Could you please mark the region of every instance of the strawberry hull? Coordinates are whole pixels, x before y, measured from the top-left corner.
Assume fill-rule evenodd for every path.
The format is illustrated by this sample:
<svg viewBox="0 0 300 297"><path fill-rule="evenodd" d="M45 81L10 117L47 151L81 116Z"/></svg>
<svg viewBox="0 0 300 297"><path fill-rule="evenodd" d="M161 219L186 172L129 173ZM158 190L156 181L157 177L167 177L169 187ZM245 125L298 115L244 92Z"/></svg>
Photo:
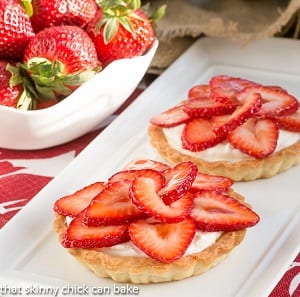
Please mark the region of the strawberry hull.
<svg viewBox="0 0 300 297"><path fill-rule="evenodd" d="M11 149L22 149L26 150L47 148L67 142L81 136L95 128L107 117L111 114L128 98L135 89L147 70L158 47L158 41L155 41L152 47L145 55L129 59L121 59L113 62L102 71L89 80L58 104L52 106L41 110L27 111L19 110L4 106L0 106L0 115L2 131L0 135L0 147ZM130 75L128 75L128 69L130 69Z"/></svg>

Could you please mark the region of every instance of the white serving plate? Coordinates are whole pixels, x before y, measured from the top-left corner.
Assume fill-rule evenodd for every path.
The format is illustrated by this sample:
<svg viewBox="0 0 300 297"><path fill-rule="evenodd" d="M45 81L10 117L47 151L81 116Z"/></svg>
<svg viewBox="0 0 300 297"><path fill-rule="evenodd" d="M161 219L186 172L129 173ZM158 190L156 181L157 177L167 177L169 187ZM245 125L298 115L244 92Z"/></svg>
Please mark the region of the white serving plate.
<svg viewBox="0 0 300 297"><path fill-rule="evenodd" d="M196 83L206 83L213 74L225 74L238 76L269 84L277 84L287 89L296 96L300 97L299 79L300 71L300 60L296 59L300 51L300 41L281 39L271 39L250 44L242 48L229 41L219 39L203 38L198 41L185 53L151 85L65 169L52 181L21 211L0 231L0 276L1 284L25 289L31 286L35 288L59 288L62 297L67 287L89 286L91 297L93 288L101 290L108 288L113 297L113 286L121 287L127 284L115 284L111 279L99 279L83 267L61 247L52 229L53 214L52 207L54 202L58 197L72 192L96 180L106 180L110 175L133 159L146 158L161 160L148 141L147 130L149 118L184 99L189 88ZM299 183L300 165L269 179L234 184L234 189L245 196L262 218L259 224L248 230L245 240L221 263L203 275L176 282L149 285L129 286L138 288L139 296L148 297L156 296L225 297L262 297L268 295L299 251L300 247Z"/></svg>
<svg viewBox="0 0 300 297"><path fill-rule="evenodd" d="M146 72L155 53L158 46L158 41L156 40L151 48L145 55L136 57L129 59L122 59L114 61L62 101L55 105L44 109L29 111L19 110L9 107L0 105L0 124L1 128L0 139L0 147L4 148L25 150L40 149L55 146L72 140L92 130L117 109L129 96L135 89Z"/></svg>

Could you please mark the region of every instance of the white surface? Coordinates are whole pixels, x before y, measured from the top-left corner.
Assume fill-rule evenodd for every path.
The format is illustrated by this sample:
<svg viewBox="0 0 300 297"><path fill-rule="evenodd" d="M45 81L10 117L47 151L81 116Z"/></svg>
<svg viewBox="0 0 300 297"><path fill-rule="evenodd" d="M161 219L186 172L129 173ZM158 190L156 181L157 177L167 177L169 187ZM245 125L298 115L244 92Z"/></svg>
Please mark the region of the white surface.
<svg viewBox="0 0 300 297"><path fill-rule="evenodd" d="M149 144L146 130L151 117L185 98L187 90L194 84L207 82L212 75L217 74L235 75L256 80L262 83L277 84L288 89L295 96L300 97L299 81L300 69L300 60L296 59L300 51L300 41L280 39L273 39L252 44L243 49L227 41L207 38L201 39L195 44L151 85L142 93L140 97L89 145L80 155L51 182L20 212L0 231L0 279L4 284L26 288L31 285L42 288L60 288L60 294L66 286L76 287L84 284L93 288L109 288L125 286L106 279L99 279L83 267L61 247L52 229L53 214L52 205L57 198L96 180L105 180L114 172L134 158L150 158L161 160ZM269 294L300 249L299 181L300 165L270 179L235 184L234 188L245 196L262 218L259 224L248 230L245 240L235 249L227 259L205 274L177 282L139 286L139 296L148 297L152 296L229 297L263 297ZM110 290L110 296L115 295Z"/></svg>
<svg viewBox="0 0 300 297"><path fill-rule="evenodd" d="M69 96L62 101L55 105L45 109L29 111L19 110L9 107L0 105L0 124L1 128L0 139L0 147L12 149L38 149L45 148L61 144L74 139L92 130L117 109L129 96L135 89L144 75L149 66L159 43L155 41L154 45L145 55L136 57L131 59L122 59L113 62L76 90Z"/></svg>

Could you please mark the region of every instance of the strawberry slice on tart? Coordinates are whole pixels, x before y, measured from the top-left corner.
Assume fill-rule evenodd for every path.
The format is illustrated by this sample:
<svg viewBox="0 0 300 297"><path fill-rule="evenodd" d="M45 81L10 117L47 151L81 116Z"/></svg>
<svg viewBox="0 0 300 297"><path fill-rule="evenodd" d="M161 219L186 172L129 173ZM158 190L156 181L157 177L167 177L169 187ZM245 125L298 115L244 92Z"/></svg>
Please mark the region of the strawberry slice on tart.
<svg viewBox="0 0 300 297"><path fill-rule="evenodd" d="M177 125L188 122L192 117L187 113L185 112L184 108L184 104L179 104L151 118L150 121L153 124L162 127L167 127L165 128L172 127L177 126Z"/></svg>
<svg viewBox="0 0 300 297"><path fill-rule="evenodd" d="M259 84L255 82L237 77L234 77L226 75L216 75L210 79L209 83L211 91L211 96L217 101L223 102L225 99L225 101L230 100L234 103L238 102L237 98L238 94L245 90L246 88L259 86Z"/></svg>
<svg viewBox="0 0 300 297"><path fill-rule="evenodd" d="M278 124L280 128L290 131L295 132L300 132L300 106L299 106L296 112L292 114L280 116L275 117L275 119Z"/></svg>
<svg viewBox="0 0 300 297"><path fill-rule="evenodd" d="M195 234L196 228L194 221L189 218L187 218L178 223L150 223L145 220L137 221L129 225L129 234L130 238L135 245L152 258L164 263L170 263L182 257L189 246Z"/></svg>
<svg viewBox="0 0 300 297"><path fill-rule="evenodd" d="M211 119L196 118L185 124L181 137L182 145L183 148L193 152L201 151L214 146L219 143L220 143L226 139L226 134L216 133L214 128L214 124Z"/></svg>
<svg viewBox="0 0 300 297"><path fill-rule="evenodd" d="M261 108L256 112L256 116L260 117L267 118L284 115L292 114L297 111L299 104L296 98L291 95L285 90L277 86L260 86L256 87L252 87L248 89L248 92L259 93L262 98L262 104Z"/></svg>
<svg viewBox="0 0 300 297"><path fill-rule="evenodd" d="M204 84L199 84L192 87L188 90L188 99L204 99L211 98L211 92L210 85Z"/></svg>
<svg viewBox="0 0 300 297"><path fill-rule="evenodd" d="M200 98L188 100L184 102L183 106L183 110L189 115L193 118L198 117L206 118L210 118L212 116L222 115L231 113L232 111L236 109L236 105L231 104L231 103L228 99L228 102L218 102L216 101L211 97L207 98Z"/></svg>
<svg viewBox="0 0 300 297"><path fill-rule="evenodd" d="M191 212L191 216L196 223L198 229L208 232L217 231L233 231L253 226L258 223L259 217L257 214L244 204L227 194L214 191L200 191L195 196L193 200L193 208Z"/></svg>
<svg viewBox="0 0 300 297"><path fill-rule="evenodd" d="M249 155L258 159L264 158L270 155L275 151L279 134L279 130L277 124L274 120L270 119L264 119L250 118L247 122L230 132L228 136L228 140L232 146Z"/></svg>
<svg viewBox="0 0 300 297"><path fill-rule="evenodd" d="M89 205L93 198L101 192L105 188L104 182L96 182L89 185L69 195L63 197L57 200L54 205L54 211L59 214L66 216L74 217L76 216Z"/></svg>
<svg viewBox="0 0 300 297"><path fill-rule="evenodd" d="M189 191L191 192L209 190L221 191L222 192L229 190L229 188L233 185L234 181L231 179L223 176L219 176L207 174L199 172L198 172L194 181Z"/></svg>
<svg viewBox="0 0 300 297"><path fill-rule="evenodd" d="M127 223L136 219L145 217L145 214L140 211L133 203L129 195L129 189L131 185L131 181L127 180L116 181L116 182L107 184L100 194L95 197L91 202L89 206L84 210L84 216L83 220L85 224L89 226L112 225L116 225L120 224Z"/></svg>
<svg viewBox="0 0 300 297"><path fill-rule="evenodd" d="M189 216L192 205L192 196L188 193L184 194L181 198L167 206L159 195L159 188L157 184L154 179L147 177L137 176L132 183L129 194L133 202L140 211L154 218L159 222L168 223L173 223L181 221Z"/></svg>
<svg viewBox="0 0 300 297"><path fill-rule="evenodd" d="M188 161L186 162L182 162L177 164L172 168L163 172L163 174L166 180L166 184L158 192L159 195L164 202L164 203L169 204L176 201L182 197L183 195L187 193L194 181L196 177L198 170L197 166L195 166L192 162Z"/></svg>
<svg viewBox="0 0 300 297"><path fill-rule="evenodd" d="M97 248L108 247L125 242L129 240L128 231L128 224L123 224L112 226L102 226L92 227L88 226L83 222L84 218L83 213L81 213L73 219L67 229L63 237L62 241L62 245L67 248L88 248L86 249Z"/></svg>

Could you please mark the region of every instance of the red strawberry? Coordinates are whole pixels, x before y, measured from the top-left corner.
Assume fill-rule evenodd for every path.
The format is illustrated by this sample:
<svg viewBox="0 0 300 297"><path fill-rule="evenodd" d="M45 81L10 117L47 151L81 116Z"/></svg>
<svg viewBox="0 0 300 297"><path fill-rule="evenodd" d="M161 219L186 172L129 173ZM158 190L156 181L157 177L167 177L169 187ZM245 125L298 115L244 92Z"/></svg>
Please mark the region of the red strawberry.
<svg viewBox="0 0 300 297"><path fill-rule="evenodd" d="M213 123L208 119L196 118L186 123L181 137L182 143L182 147L193 152L205 150L206 149L212 147L226 139L226 135L218 135L214 132L213 127Z"/></svg>
<svg viewBox="0 0 300 297"><path fill-rule="evenodd" d="M157 175L158 172L156 170L150 169L141 169L137 170L131 169L133 170L126 170L118 172L111 176L108 180L109 183L112 183L118 181L126 180L133 181L135 177L140 175L146 177L152 177L156 175ZM161 184L160 188L161 186L162 188L165 184L165 178L164 176L160 174L160 176L156 177Z"/></svg>
<svg viewBox="0 0 300 297"><path fill-rule="evenodd" d="M32 25L36 33L37 32L45 28L53 26L68 25L74 25L80 27L84 27L96 16L97 6L94 0L32 0L33 12L34 12L31 18Z"/></svg>
<svg viewBox="0 0 300 297"><path fill-rule="evenodd" d="M268 156L273 153L276 147L279 133L278 127L275 121L270 119L262 119L250 118L247 122L237 128L228 134L228 139L232 146L249 155L259 159L264 158Z"/></svg>
<svg viewBox="0 0 300 297"><path fill-rule="evenodd" d="M92 199L104 189L104 183L102 182L96 182L81 189L70 195L65 196L57 200L56 201L54 205L54 211L59 214L66 216L69 216L74 217L77 215L88 206Z"/></svg>
<svg viewBox="0 0 300 297"><path fill-rule="evenodd" d="M35 89L39 98L46 100L59 98L60 99L67 96L83 83L92 77L99 69L99 61L98 61L95 47L91 39L83 29L73 26L55 26L43 30L36 34L29 43L26 49L24 57L24 62L21 66L30 76L34 83Z"/></svg>
<svg viewBox="0 0 300 297"><path fill-rule="evenodd" d="M47 100L43 100L41 101L37 99L36 105L36 109L42 109L50 107L58 103L58 101L55 97L54 99Z"/></svg>
<svg viewBox="0 0 300 297"><path fill-rule="evenodd" d="M300 107L298 107L298 109L295 113L288 115L277 117L275 118L280 128L291 131L296 132L300 132Z"/></svg>
<svg viewBox="0 0 300 297"><path fill-rule="evenodd" d="M12 86L11 87L10 82L12 75L12 73L7 70L8 65L9 63L8 62L4 60L0 60L0 105L3 105L12 107L16 108L19 100L23 91L23 87L19 84Z"/></svg>
<svg viewBox="0 0 300 297"><path fill-rule="evenodd" d="M176 126L185 123L191 119L191 118L184 110L184 106L183 104L179 104L155 116L150 119L150 122L154 125L167 128Z"/></svg>
<svg viewBox="0 0 300 297"><path fill-rule="evenodd" d="M127 180L123 180L108 184L91 202L89 206L84 210L84 223L90 226L109 225L115 225L127 223L136 219L141 218L146 216L136 208L138 207L133 204L129 195L129 189L131 185L131 181Z"/></svg>
<svg viewBox="0 0 300 297"><path fill-rule="evenodd" d="M242 79L237 77L233 77L225 75L219 75L212 77L209 83L211 91L211 96L217 101L221 101L230 99L231 100L236 103L236 96L246 88L249 87L258 86L260 85L250 80Z"/></svg>
<svg viewBox="0 0 300 297"><path fill-rule="evenodd" d="M299 104L296 98L291 95L285 90L279 87L275 86L276 87L270 86L261 86L257 87L253 87L248 90L260 94L262 98L262 106L260 110L255 114L258 116L267 118L277 116L290 114L294 112L298 109Z"/></svg>
<svg viewBox="0 0 300 297"><path fill-rule="evenodd" d="M166 205L158 194L160 184L156 182L153 178L138 176L134 180L130 189L130 195L134 204L143 212L161 222L165 222L170 223L182 221L184 219L189 215L192 204L191 195L186 195L181 198L170 205Z"/></svg>
<svg viewBox="0 0 300 297"><path fill-rule="evenodd" d="M83 222L83 215L81 212L77 217L73 219L66 231L63 237L62 245L67 248L97 248L108 247L125 242L129 240L128 231L128 225L124 224L116 226L108 226L90 227L86 226Z"/></svg>
<svg viewBox="0 0 300 297"><path fill-rule="evenodd" d="M198 117L211 118L209 117L220 115L228 114L235 110L236 106L237 105L232 105L229 101L227 104L215 101L213 98L197 98L199 99L195 99L187 100L183 105L183 110L189 115L193 118Z"/></svg>
<svg viewBox="0 0 300 297"><path fill-rule="evenodd" d="M254 93L248 88L238 94L237 98L242 104L241 106L237 107L231 115L219 116L213 118L213 130L218 134L226 134L245 122L249 117L258 112L262 105L262 101L261 97L259 93Z"/></svg>
<svg viewBox="0 0 300 297"><path fill-rule="evenodd" d="M139 0L137 1L126 0L124 1L98 1L101 7L101 11L87 27L87 31L95 43L99 59L104 65L106 65L115 60L123 58L129 58L141 55L150 48L154 41L155 37L155 33L151 21L141 8L141 4Z"/></svg>
<svg viewBox="0 0 300 297"><path fill-rule="evenodd" d="M161 172L171 168L170 166L166 164L155 160L149 159L141 159L139 160L135 160L126 165L126 169L129 170L149 169L153 169Z"/></svg>
<svg viewBox="0 0 300 297"><path fill-rule="evenodd" d="M196 85L189 89L188 94L188 99L199 99L210 98L211 96L210 86L208 85L202 84L198 84L200 85Z"/></svg>
<svg viewBox="0 0 300 297"><path fill-rule="evenodd" d="M172 224L157 224L159 223L152 224L145 221L138 221L130 224L129 229L129 235L133 243L146 254L152 258L161 262L170 263L182 257L189 246L194 236L196 230L194 221L190 219L186 219L178 223Z"/></svg>
<svg viewBox="0 0 300 297"><path fill-rule="evenodd" d="M33 29L30 20L23 7L15 0L1 0L0 3L0 59L4 59L21 60L23 56L25 48L30 40L34 35Z"/></svg>
<svg viewBox="0 0 300 297"><path fill-rule="evenodd" d="M211 175L198 172L196 177L192 185L190 190L191 192L207 190L226 191L233 185L233 180L230 180L232 179L226 177L220 176Z"/></svg>
<svg viewBox="0 0 300 297"><path fill-rule="evenodd" d="M198 171L198 167L191 162L187 161L188 162L183 162L179 163L172 168L163 172L163 174L166 180L164 187L159 190L158 194L164 202L166 204L170 204L181 198L185 194L187 193L195 179Z"/></svg>
<svg viewBox="0 0 300 297"><path fill-rule="evenodd" d="M191 216L196 223L198 229L209 232L214 231L231 231L243 229L257 224L259 220L259 216L248 207L237 200L226 194L213 191L205 191L201 192L198 192L193 200L194 204L193 208L191 212Z"/></svg>

